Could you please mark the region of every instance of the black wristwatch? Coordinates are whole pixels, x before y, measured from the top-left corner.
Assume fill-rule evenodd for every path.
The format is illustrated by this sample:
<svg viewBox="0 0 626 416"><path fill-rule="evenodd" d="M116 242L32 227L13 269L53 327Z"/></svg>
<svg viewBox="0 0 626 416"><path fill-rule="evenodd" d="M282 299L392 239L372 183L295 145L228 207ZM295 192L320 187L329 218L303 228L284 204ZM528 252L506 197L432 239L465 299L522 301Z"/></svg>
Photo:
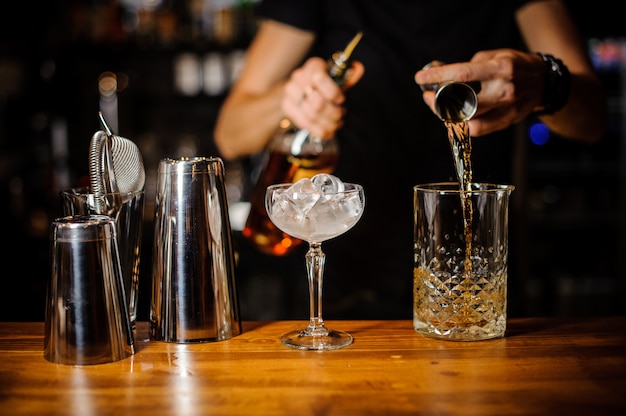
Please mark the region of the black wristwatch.
<svg viewBox="0 0 626 416"><path fill-rule="evenodd" d="M565 106L570 92L570 82L571 75L566 65L560 60L551 55L537 52L537 55L541 57L548 69L545 81L543 98L540 107L535 113L538 115L553 114Z"/></svg>

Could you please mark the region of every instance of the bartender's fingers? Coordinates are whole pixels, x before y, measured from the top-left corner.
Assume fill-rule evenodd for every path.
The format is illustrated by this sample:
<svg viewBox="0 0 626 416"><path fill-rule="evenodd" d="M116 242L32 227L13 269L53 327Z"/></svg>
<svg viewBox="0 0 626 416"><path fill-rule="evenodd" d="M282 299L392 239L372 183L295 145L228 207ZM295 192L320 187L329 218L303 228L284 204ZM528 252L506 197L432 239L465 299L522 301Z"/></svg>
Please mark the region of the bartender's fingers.
<svg viewBox="0 0 626 416"><path fill-rule="evenodd" d="M284 89L284 99L291 101L293 104L298 105L302 103L306 97L306 92L307 88L311 88L313 85L312 79L314 74L321 71L324 72L324 62L319 58L310 58L304 65L293 70L285 84Z"/></svg>
<svg viewBox="0 0 626 416"><path fill-rule="evenodd" d="M512 112L506 107L496 107L491 110L473 118L468 122L471 137L478 137L498 131L502 130L510 126L514 121L514 112Z"/></svg>
<svg viewBox="0 0 626 416"><path fill-rule="evenodd" d="M423 98L424 102L428 105L432 112L436 114L436 110L434 106L435 96L436 95L434 91L424 91L423 94Z"/></svg>
<svg viewBox="0 0 626 416"><path fill-rule="evenodd" d="M294 83L291 79L285 83L283 91L283 103L288 102L292 104L296 107L300 105L304 100L306 95L305 90L306 87L295 82Z"/></svg>
<svg viewBox="0 0 626 416"><path fill-rule="evenodd" d="M305 127L314 135L319 137L326 138L332 137L335 131L340 127L344 112L344 106L328 101L318 89L314 87L309 87L305 89L305 98L301 106L302 114L304 118Z"/></svg>
<svg viewBox="0 0 626 416"><path fill-rule="evenodd" d="M345 97L342 90L330 76L327 72L326 65L323 70L318 67L311 71L309 84L319 95L323 99L331 103L338 104L343 104Z"/></svg>
<svg viewBox="0 0 626 416"><path fill-rule="evenodd" d="M297 126L308 130L313 134L323 138L331 137L341 125L344 112L342 105L346 99L343 92L327 73L327 63L320 58L313 58L307 60L304 65L293 71L289 79L285 84L282 105L283 113Z"/></svg>
<svg viewBox="0 0 626 416"><path fill-rule="evenodd" d="M448 82L469 82L482 79L481 74L476 73L477 67L469 63L454 63L438 66L432 66L425 69L418 70L415 74L414 77L415 82L419 85L440 84Z"/></svg>
<svg viewBox="0 0 626 416"><path fill-rule="evenodd" d="M475 115L469 122L470 130L470 134L477 137L481 136L504 129L523 120L533 111L534 103L533 94L530 88L521 88L514 83L503 79L496 79L485 83L482 93L478 97L478 109Z"/></svg>
<svg viewBox="0 0 626 416"><path fill-rule="evenodd" d="M285 116L291 120L297 127L306 129L316 136L323 138L329 138L333 136L335 131L342 125L342 120L345 109L340 105L335 104L326 100L315 87L309 86L303 88L286 86L281 106Z"/></svg>
<svg viewBox="0 0 626 416"><path fill-rule="evenodd" d="M311 73L315 71L315 66L324 63L321 59L317 60L313 57L304 65L294 70L287 81L284 86L282 102L281 107L286 117L296 124L298 127L307 128L305 124L308 120L303 113L303 107L312 87L311 77Z"/></svg>
<svg viewBox="0 0 626 416"><path fill-rule="evenodd" d="M322 69L319 63L316 63L315 72L311 72L311 85L327 100L335 104L343 104L345 100L344 92L358 83L365 71L363 64L359 62L355 61L347 71L345 75L345 79L343 83L338 86L337 82L328 75L326 66Z"/></svg>
<svg viewBox="0 0 626 416"><path fill-rule="evenodd" d="M345 100L343 92L357 84L362 77L365 71L364 65L358 61L353 61L350 66L345 75L343 83L338 83L329 76L328 71L327 62L319 58L315 57L309 59L302 68L302 71L297 75L302 77L298 80L304 84L309 84L313 87L327 100L337 104L342 104Z"/></svg>

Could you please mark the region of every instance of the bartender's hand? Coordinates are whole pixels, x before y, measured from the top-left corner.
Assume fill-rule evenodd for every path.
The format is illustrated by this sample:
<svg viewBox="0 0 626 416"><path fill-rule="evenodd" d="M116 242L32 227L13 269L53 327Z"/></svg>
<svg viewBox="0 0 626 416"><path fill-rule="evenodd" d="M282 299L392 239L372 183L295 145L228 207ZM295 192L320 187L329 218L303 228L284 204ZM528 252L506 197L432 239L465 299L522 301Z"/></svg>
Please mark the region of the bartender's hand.
<svg viewBox="0 0 626 416"><path fill-rule="evenodd" d="M344 91L358 83L364 72L364 68L361 62L354 61L346 76L346 83L340 88L328 74L327 62L320 58L314 57L308 59L303 65L292 72L284 87L284 92L281 107L287 118L300 128L308 130L314 136L327 139L333 137L334 133L342 126L345 109L344 105L345 99Z"/></svg>
<svg viewBox="0 0 626 416"><path fill-rule="evenodd" d="M538 55L509 49L497 49L499 50L482 51L475 54L470 62L453 63L418 71L415 75L416 84L444 83L452 81L468 83L474 81L480 82L480 91L477 95L478 105L476 115L468 122L471 136L480 136L500 130L523 120L539 106L542 100L546 68L545 63ZM426 90L423 94L424 100L434 113L435 92Z"/></svg>

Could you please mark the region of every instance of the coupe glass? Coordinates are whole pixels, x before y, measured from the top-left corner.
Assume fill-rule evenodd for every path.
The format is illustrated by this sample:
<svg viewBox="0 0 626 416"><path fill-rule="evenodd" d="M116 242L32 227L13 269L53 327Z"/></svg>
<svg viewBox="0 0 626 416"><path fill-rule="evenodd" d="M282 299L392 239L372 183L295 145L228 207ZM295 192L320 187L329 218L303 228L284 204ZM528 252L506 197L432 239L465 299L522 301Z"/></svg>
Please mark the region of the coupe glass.
<svg viewBox="0 0 626 416"><path fill-rule="evenodd" d="M328 329L325 325L322 316L322 292L325 255L321 248L321 243L345 233L358 222L363 212L365 201L364 191L361 185L341 182L339 187L333 185L328 188L329 178L336 178L331 175L325 175L322 181L326 185L316 187L310 179L303 179L294 184L288 183L269 186L266 192L265 204L270 219L279 229L292 236L308 242L309 248L306 254L306 266L309 284L310 306L310 317L308 326L304 329L291 331L281 337L281 342L288 347L304 350L334 350L350 345L353 341L352 336L346 332Z"/></svg>

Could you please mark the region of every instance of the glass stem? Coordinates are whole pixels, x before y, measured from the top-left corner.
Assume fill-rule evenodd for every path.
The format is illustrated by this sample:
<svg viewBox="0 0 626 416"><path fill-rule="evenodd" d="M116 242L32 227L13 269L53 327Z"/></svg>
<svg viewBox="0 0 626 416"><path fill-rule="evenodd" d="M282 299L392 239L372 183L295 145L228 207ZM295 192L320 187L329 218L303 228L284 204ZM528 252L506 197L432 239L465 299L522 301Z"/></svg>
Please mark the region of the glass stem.
<svg viewBox="0 0 626 416"><path fill-rule="evenodd" d="M325 255L321 248L321 243L310 243L308 251L306 255L306 261L309 285L310 303L310 322L306 331L313 335L327 335L328 331L324 324L322 316L322 298L323 276L325 259Z"/></svg>

